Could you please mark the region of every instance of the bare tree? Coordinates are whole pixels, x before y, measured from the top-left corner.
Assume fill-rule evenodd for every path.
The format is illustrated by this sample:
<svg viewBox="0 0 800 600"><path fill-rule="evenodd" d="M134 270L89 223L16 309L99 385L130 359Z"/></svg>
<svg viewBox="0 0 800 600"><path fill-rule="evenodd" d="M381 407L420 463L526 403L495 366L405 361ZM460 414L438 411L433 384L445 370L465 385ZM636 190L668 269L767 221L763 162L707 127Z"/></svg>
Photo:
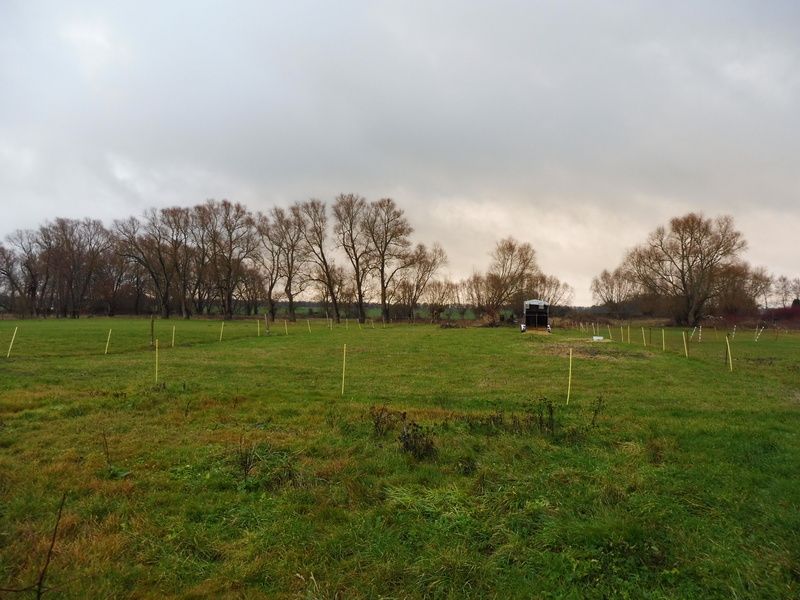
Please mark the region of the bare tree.
<svg viewBox="0 0 800 600"><path fill-rule="evenodd" d="M200 314L207 313L217 292L217 287L213 281L211 260L213 255L212 237L214 204L210 203L196 205L192 210L189 233L191 249L189 269L190 285L188 295L191 297L195 313Z"/></svg>
<svg viewBox="0 0 800 600"><path fill-rule="evenodd" d="M538 274L533 276L528 284L531 290L531 297L544 300L552 307L571 304L574 293L573 288L565 282L563 282L553 275Z"/></svg>
<svg viewBox="0 0 800 600"><path fill-rule="evenodd" d="M620 316L622 306L633 298L636 292L636 285L629 273L620 267L611 272L605 269L591 281L591 289L594 300L599 304L606 306L609 311Z"/></svg>
<svg viewBox="0 0 800 600"><path fill-rule="evenodd" d="M112 245L105 259L99 267L94 292L95 300L105 304L105 311L107 316L114 316L117 311L119 299L126 285L131 283L135 266L119 252L119 240L111 233Z"/></svg>
<svg viewBox="0 0 800 600"><path fill-rule="evenodd" d="M413 252L408 255L408 266L403 272L397 285L397 295L400 303L408 312L409 318L414 318L416 309L427 286L436 273L447 261L446 253L437 242L430 250L423 244L418 244Z"/></svg>
<svg viewBox="0 0 800 600"><path fill-rule="evenodd" d="M279 258L279 271L284 283L284 290L288 303L289 319L296 321L295 306L295 297L303 291L309 282L307 269L308 257L308 250L305 242L304 221L297 206L293 206L288 212L279 207L273 208L271 212L272 221Z"/></svg>
<svg viewBox="0 0 800 600"><path fill-rule="evenodd" d="M66 311L74 318L87 309L98 274L104 264L111 259L110 253L114 245L114 238L98 219L84 219L80 221L57 219L55 223L59 236L60 246L66 259L65 264L66 281L64 286L67 292Z"/></svg>
<svg viewBox="0 0 800 600"><path fill-rule="evenodd" d="M404 216L404 211L398 208L392 198L383 198L370 204L365 221L365 228L374 249L374 267L378 277L382 315L384 319L389 319L389 289L396 274L410 264L411 257L408 251L410 244L409 235L414 231Z"/></svg>
<svg viewBox="0 0 800 600"><path fill-rule="evenodd" d="M535 252L529 243L522 243L510 237L499 241L491 254L492 260L489 270L485 276L476 274L467 280L467 295L478 313L484 314L492 321L497 321L502 308L507 306L524 291L526 283L539 273L535 258Z"/></svg>
<svg viewBox="0 0 800 600"><path fill-rule="evenodd" d="M52 287L51 282L53 268L51 262L53 255L43 251L41 241L37 232L29 230L17 230L7 238L15 258L16 274L16 286L19 292L23 305L23 310L33 316L46 315L51 305L48 299L48 293Z"/></svg>
<svg viewBox="0 0 800 600"><path fill-rule="evenodd" d="M334 233L339 247L344 250L352 269L352 274L359 322L364 323L366 318L365 305L365 282L373 263L374 255L370 238L366 231L365 224L368 208L364 198L355 194L340 194L336 199L333 207L334 221Z"/></svg>
<svg viewBox="0 0 800 600"><path fill-rule="evenodd" d="M751 268L744 263L747 267L746 276L747 293L757 308L760 298L764 298L764 308L767 308L767 297L773 285L773 277L764 266Z"/></svg>
<svg viewBox="0 0 800 600"><path fill-rule="evenodd" d="M472 277L455 282L453 286L453 292L452 305L456 310L462 320L465 319L467 310L469 310L470 306L474 306L471 301L472 295L470 281Z"/></svg>
<svg viewBox="0 0 800 600"><path fill-rule="evenodd" d="M770 274L765 267L758 267L753 275L754 286L758 289L757 298L763 298L763 308L765 309L769 308L769 298L773 291L775 280L774 275Z"/></svg>
<svg viewBox="0 0 800 600"><path fill-rule="evenodd" d="M443 312L451 305L457 302L457 284L447 280L431 280L425 288L422 297L423 301L427 305L430 316L432 322L440 319Z"/></svg>
<svg viewBox="0 0 800 600"><path fill-rule="evenodd" d="M189 319L191 312L191 295L193 284L193 248L190 243L193 232L193 213L189 208L175 207L162 209L159 215L165 235L166 252L174 274L174 284L182 318Z"/></svg>
<svg viewBox="0 0 800 600"><path fill-rule="evenodd" d="M123 256L140 265L148 273L156 297L157 305L162 317L166 318L170 317L170 295L174 270L169 254L167 241L168 234L160 220L158 212L153 208L145 212L143 222L134 217L114 222L114 227L120 243L119 250Z"/></svg>
<svg viewBox="0 0 800 600"><path fill-rule="evenodd" d="M0 285L0 295L2 295L3 307L6 311L13 312L16 308L16 297L24 295L22 287L18 261L18 257L14 251L0 244Z"/></svg>
<svg viewBox="0 0 800 600"><path fill-rule="evenodd" d="M480 318L485 314L492 310L489 300L490 292L486 276L479 273L474 273L462 282L459 291L462 306L466 307L471 307L474 311L476 317ZM490 313L490 318L495 321L496 315ZM495 312L499 312L499 306Z"/></svg>
<svg viewBox="0 0 800 600"><path fill-rule="evenodd" d="M55 310L58 316L75 318L88 309L99 270L106 259L112 244L111 236L101 222L95 219L57 219L40 226L37 232L22 236L31 246L23 251L36 257L35 262L38 273L37 278L44 283L39 298L41 306L36 312Z"/></svg>
<svg viewBox="0 0 800 600"><path fill-rule="evenodd" d="M676 319L680 324L696 325L703 316L707 305L719 292L719 275L722 269L737 262L740 254L747 247L743 237L734 227L733 220L726 216L712 220L695 213L691 213L685 216L672 219L668 229L660 226L649 236L647 241L630 252L625 262L635 280L645 291L672 300Z"/></svg>
<svg viewBox="0 0 800 600"><path fill-rule="evenodd" d="M132 261L128 261L129 275L129 279L132 295L132 307L134 315L139 315L145 312L152 313L153 310L144 306L146 300L153 298L154 296L148 288L148 283L150 279L146 271L139 263Z"/></svg>
<svg viewBox="0 0 800 600"><path fill-rule="evenodd" d="M228 319L232 319L234 312L234 295L241 279L245 274L250 262L255 258L257 247L257 239L254 219L243 205L224 200L220 202L207 202L211 216L210 240L212 249L211 260L213 278L218 288L223 315Z"/></svg>
<svg viewBox="0 0 800 600"><path fill-rule="evenodd" d="M256 265L252 264L244 269L243 273L237 285L237 296L244 304L245 314L250 315L257 315L259 303L263 293L264 287L263 275Z"/></svg>
<svg viewBox="0 0 800 600"><path fill-rule="evenodd" d="M800 300L800 277L796 277L791 280L791 289L793 300Z"/></svg>
<svg viewBox="0 0 800 600"><path fill-rule="evenodd" d="M784 309L792 302L792 288L791 281L784 274L774 279L774 293L778 301Z"/></svg>
<svg viewBox="0 0 800 600"><path fill-rule="evenodd" d="M257 230L259 238L259 251L256 256L261 272L264 291L266 295L267 310L273 322L276 317L276 298L275 290L281 276L280 265L281 260L280 231L267 216L259 213L257 217Z"/></svg>
<svg viewBox="0 0 800 600"><path fill-rule="evenodd" d="M340 314L347 316L354 314L358 315L358 297L354 280L346 275L345 268L337 267L338 275L336 279L337 283L336 293L339 300Z"/></svg>
<svg viewBox="0 0 800 600"><path fill-rule="evenodd" d="M328 220L326 204L317 199L311 199L297 205L297 211L303 222L302 230L309 257L314 266L311 272L312 279L325 289L325 296L332 306L334 319L339 323L340 319L337 293L337 274L335 265L329 255L328 242Z"/></svg>
<svg viewBox="0 0 800 600"><path fill-rule="evenodd" d="M719 290L711 304L712 308L718 313L725 316L740 315L753 315L757 314L760 301L763 297L765 289L769 287L772 278L763 267L751 268L746 262L738 262L727 266L720 270L718 277L719 282L718 286Z"/></svg>

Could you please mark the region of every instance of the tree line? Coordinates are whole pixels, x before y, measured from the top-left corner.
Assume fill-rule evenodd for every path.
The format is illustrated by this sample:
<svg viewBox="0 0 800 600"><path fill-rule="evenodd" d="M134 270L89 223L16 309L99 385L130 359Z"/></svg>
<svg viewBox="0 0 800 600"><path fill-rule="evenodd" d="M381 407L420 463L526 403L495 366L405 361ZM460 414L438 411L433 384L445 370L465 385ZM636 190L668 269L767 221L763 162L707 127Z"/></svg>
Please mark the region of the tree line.
<svg viewBox="0 0 800 600"><path fill-rule="evenodd" d="M220 314L229 319L236 314L258 314L263 309L274 321L279 301L285 304L289 319L295 320L298 300L318 303L334 320L351 313L364 323L368 304L378 302L383 318L413 317L422 305L435 320L447 310L473 313L496 322L507 309L518 311L524 298L542 298L554 305L571 302L571 287L539 269L532 246L509 237L496 243L488 270L457 282L441 276L448 255L439 244L412 243L413 226L391 197L371 201L352 193L337 196L331 206L317 198L295 203L287 208L275 206L265 212L253 212L237 202L210 200L192 207L150 208L141 216L117 220L108 228L100 220L56 218L35 229L14 231L0 247L0 310L33 316L77 317L84 314L157 313L163 317Z"/></svg>
<svg viewBox="0 0 800 600"><path fill-rule="evenodd" d="M603 306L614 316L620 317L640 313L671 317L676 323L693 326L708 316L731 317L757 314L760 306L767 308L771 299L777 299L785 307L794 300L800 305L800 278L776 277L768 273L766 267L753 267L741 258L747 246L742 233L736 229L731 216L722 216L712 219L696 213L671 219L668 226L662 226L651 232L645 241L631 249L618 267L611 271L604 270L592 280L591 289L595 302Z"/></svg>

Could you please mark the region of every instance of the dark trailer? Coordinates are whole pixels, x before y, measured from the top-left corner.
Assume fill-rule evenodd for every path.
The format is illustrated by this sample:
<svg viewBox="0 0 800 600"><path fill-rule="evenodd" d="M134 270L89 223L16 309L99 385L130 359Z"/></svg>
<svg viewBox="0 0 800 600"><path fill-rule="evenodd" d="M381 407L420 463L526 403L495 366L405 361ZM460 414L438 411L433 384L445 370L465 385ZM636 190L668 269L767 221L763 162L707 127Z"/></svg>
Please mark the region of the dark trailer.
<svg viewBox="0 0 800 600"><path fill-rule="evenodd" d="M524 301L524 322L527 327L547 327L549 320L549 306L546 301L533 299L531 300Z"/></svg>

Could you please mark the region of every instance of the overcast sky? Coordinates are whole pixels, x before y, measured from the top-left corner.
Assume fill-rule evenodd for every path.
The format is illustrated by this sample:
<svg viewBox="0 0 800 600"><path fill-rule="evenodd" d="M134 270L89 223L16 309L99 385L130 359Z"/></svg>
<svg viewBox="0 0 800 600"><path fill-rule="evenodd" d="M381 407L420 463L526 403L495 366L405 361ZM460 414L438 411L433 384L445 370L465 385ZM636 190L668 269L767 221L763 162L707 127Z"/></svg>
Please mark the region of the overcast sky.
<svg viewBox="0 0 800 600"><path fill-rule="evenodd" d="M670 217L694 210L710 215L731 214L749 242L748 259L779 274L800 275L800 2L471 2L463 1L265 2L49 2L0 0L0 237L57 216L102 218L107 223L153 206L190 205L212 198L243 202L254 210L314 197L331 201L339 192L358 192L371 200L390 195L405 209L420 242L440 241L450 256L449 272L457 278L486 267L493 242L508 234L533 244L542 268L575 286L577 304L590 303L589 280L602 269L617 266L625 251Z"/></svg>

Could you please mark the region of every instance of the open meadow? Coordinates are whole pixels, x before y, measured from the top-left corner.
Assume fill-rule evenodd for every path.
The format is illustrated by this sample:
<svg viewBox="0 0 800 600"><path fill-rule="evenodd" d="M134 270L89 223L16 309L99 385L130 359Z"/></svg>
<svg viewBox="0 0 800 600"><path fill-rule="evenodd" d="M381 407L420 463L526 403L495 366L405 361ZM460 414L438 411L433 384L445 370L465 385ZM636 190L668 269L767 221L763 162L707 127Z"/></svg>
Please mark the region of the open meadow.
<svg viewBox="0 0 800 600"><path fill-rule="evenodd" d="M590 332L556 329L550 336L504 328L442 328L429 325L329 325L323 320L272 323L270 335L252 319L227 322L220 342L221 321L157 320L158 383L148 319L0 320L0 589L34 587L46 561L63 493L67 493L43 587L54 597L475 598L585 597L662 598L797 598L800 592L800 335L738 331L732 342L732 372L726 358L724 333L707 329L690 340L686 359L680 329L667 329L662 352L661 329L631 331L631 343L619 342L620 327L612 328L613 341L592 342ZM570 401L566 404L570 348L573 356ZM348 345L342 394L343 346ZM5 356L15 328L17 332L9 359Z"/></svg>

